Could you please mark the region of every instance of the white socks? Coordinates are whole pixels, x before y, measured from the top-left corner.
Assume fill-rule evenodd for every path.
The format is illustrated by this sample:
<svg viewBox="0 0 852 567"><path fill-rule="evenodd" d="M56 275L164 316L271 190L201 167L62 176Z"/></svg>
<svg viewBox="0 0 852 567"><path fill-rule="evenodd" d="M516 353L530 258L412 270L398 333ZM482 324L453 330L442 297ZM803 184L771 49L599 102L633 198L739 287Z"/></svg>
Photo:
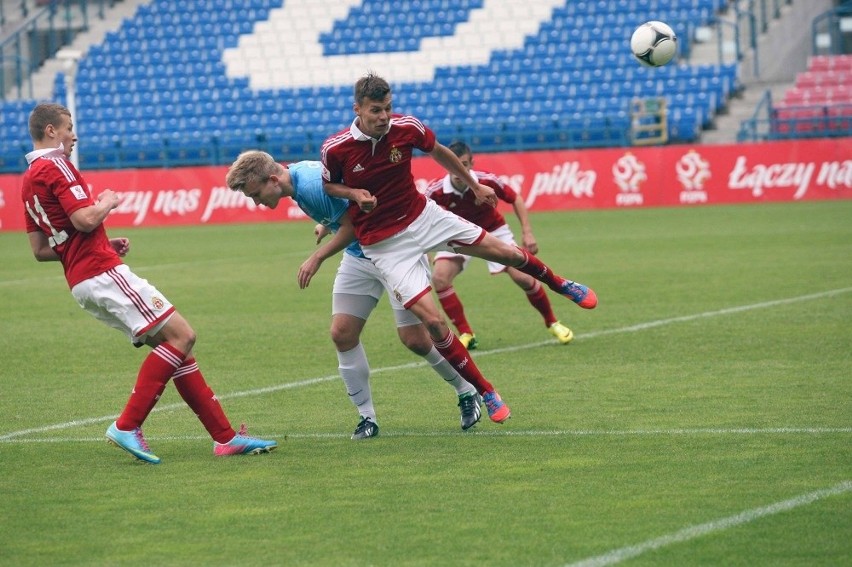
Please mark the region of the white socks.
<svg viewBox="0 0 852 567"><path fill-rule="evenodd" d="M433 346L431 350L424 358L441 377L448 383L455 388L457 395L468 393L476 393L475 387L463 379L448 361L441 355L437 349Z"/></svg>
<svg viewBox="0 0 852 567"><path fill-rule="evenodd" d="M376 424L376 414L372 398L369 379L370 375L370 370L363 344L359 342L357 346L346 352L337 352L339 373L345 385L350 400L357 409L360 416L369 418ZM447 360L433 346L430 352L423 357L443 380L453 387L458 395L469 393L476 393L475 387L463 379Z"/></svg>
<svg viewBox="0 0 852 567"><path fill-rule="evenodd" d="M339 373L345 384L348 396L359 412L360 416L369 418L376 424L376 414L372 399L369 380L370 369L362 343L359 342L357 346L346 352L337 352Z"/></svg>

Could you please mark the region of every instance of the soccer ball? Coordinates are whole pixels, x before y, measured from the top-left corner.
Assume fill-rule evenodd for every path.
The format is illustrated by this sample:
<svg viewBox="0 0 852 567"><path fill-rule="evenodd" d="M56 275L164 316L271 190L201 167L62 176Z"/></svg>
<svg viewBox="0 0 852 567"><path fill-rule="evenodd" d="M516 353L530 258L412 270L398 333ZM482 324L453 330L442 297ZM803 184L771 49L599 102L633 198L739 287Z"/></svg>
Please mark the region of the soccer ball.
<svg viewBox="0 0 852 567"><path fill-rule="evenodd" d="M644 65L654 67L662 66L672 60L677 51L677 36L670 26L660 21L649 21L639 26L632 35L630 44L633 55Z"/></svg>

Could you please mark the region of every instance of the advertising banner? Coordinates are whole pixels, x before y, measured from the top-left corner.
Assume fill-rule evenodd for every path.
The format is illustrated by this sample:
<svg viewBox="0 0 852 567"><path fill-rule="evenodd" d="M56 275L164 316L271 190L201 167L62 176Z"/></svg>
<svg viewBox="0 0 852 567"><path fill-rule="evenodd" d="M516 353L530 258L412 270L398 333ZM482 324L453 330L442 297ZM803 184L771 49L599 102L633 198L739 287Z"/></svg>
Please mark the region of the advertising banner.
<svg viewBox="0 0 852 567"><path fill-rule="evenodd" d="M729 145L689 145L525 152L474 155L474 168L499 175L518 192L531 212L541 211L668 206L695 206L717 204L838 199L852 198L852 137ZM302 220L306 218L290 200L284 200L274 212L228 189L224 183L227 166L87 171L82 172L94 195L108 188L121 194L122 204L109 215L108 227L177 225ZM21 175L0 175L0 230L23 230L25 226L20 195ZM414 159L413 170L417 186L422 190L430 180L445 174L441 167L426 155Z"/></svg>

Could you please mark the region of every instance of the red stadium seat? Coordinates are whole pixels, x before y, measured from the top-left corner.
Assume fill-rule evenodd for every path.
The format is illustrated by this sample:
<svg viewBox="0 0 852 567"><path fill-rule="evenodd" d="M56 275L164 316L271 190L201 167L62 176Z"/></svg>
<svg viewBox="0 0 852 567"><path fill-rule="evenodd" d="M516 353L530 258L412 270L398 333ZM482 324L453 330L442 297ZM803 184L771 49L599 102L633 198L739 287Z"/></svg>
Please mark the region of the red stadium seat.
<svg viewBox="0 0 852 567"><path fill-rule="evenodd" d="M835 70L841 70L852 71L852 55L820 55L820 56L811 56L808 63L808 70L814 71Z"/></svg>

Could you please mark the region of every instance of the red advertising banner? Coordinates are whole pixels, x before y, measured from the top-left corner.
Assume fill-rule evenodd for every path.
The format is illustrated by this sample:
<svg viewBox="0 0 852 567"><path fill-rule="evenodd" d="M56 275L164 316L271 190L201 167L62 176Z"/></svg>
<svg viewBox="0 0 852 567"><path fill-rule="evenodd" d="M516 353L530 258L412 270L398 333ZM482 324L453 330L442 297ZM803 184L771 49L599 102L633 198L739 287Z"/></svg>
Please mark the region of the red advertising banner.
<svg viewBox="0 0 852 567"><path fill-rule="evenodd" d="M715 204L837 199L852 199L852 138L844 138L729 145L691 145L527 152L474 155L474 168L501 175L521 195L530 211ZM110 214L109 227L284 221L306 219L298 208L287 200L274 212L230 190L224 184L226 166L185 168L108 170L82 172L95 195L108 188L121 194L122 204ZM0 230L24 230L25 224L19 195L21 175L0 175ZM430 157L415 158L413 168L417 186L423 189L430 180L446 173Z"/></svg>

